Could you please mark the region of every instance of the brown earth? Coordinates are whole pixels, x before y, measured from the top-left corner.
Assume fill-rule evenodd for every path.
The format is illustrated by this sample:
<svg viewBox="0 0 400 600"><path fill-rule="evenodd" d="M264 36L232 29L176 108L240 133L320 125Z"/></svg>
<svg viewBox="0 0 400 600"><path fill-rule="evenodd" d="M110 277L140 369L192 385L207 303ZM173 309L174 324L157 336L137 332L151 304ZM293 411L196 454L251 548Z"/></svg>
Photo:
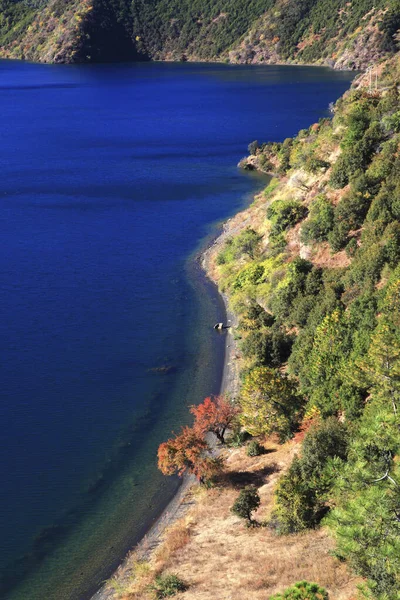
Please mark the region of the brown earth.
<svg viewBox="0 0 400 600"><path fill-rule="evenodd" d="M186 515L166 531L162 543L147 563L138 563L130 581L113 598L144 600L151 598L148 586L156 574L162 572L176 574L186 582L188 590L174 597L184 600L243 600L266 600L271 595L300 580L314 581L326 588L333 600L349 600L356 597L358 580L344 566L330 554L334 544L324 529L291 536L279 536L271 529L263 525L270 515L273 508L273 494L278 478L289 466L300 446L293 441L281 446L269 441L265 442L266 454L252 458L246 456L245 448L226 450L226 471L217 488L207 490L197 487L189 491L190 501ZM262 504L255 516L261 526L248 529L240 519L232 514L230 509L242 486L253 482L259 489Z"/></svg>

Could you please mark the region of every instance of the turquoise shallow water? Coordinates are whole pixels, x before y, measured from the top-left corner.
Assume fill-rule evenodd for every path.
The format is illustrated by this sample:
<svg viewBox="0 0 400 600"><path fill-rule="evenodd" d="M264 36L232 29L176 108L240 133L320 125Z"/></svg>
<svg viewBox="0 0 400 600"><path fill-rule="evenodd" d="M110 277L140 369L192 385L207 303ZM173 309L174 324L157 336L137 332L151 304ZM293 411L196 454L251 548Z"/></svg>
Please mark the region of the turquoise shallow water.
<svg viewBox="0 0 400 600"><path fill-rule="evenodd" d="M283 139L327 114L327 106L349 86L351 75L322 69L282 67L234 67L225 65L153 64L106 66L48 66L4 61L0 63L0 157L2 172L0 187L3 249L0 266L2 378L0 449L2 492L0 499L0 569L4 599L83 600L99 587L131 545L143 533L177 487L177 481L163 478L154 467L157 445L188 419L187 406L219 390L223 355L223 339L212 332L212 324L224 314L220 301L198 270L192 256L218 223L240 209L263 184L260 178L240 173L235 166L252 140ZM154 367L172 366L169 375L156 374Z"/></svg>

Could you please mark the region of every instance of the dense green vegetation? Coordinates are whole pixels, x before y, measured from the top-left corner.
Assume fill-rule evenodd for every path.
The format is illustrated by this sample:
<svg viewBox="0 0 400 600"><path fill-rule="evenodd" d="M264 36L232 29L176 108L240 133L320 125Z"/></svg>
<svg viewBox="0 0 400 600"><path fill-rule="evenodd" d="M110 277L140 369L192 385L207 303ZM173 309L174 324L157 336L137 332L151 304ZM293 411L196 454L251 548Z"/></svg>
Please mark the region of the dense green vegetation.
<svg viewBox="0 0 400 600"><path fill-rule="evenodd" d="M395 58L384 68L385 88L371 93L364 89L351 90L337 103L333 120L326 119L284 142L253 146L257 159L274 165L284 179L273 179L263 195L264 217L258 208L253 226L227 241L218 258L219 286L229 295L231 306L240 319L237 333L243 356L242 386L239 399L241 425L252 435L277 433L283 441L299 431L304 438L300 454L280 481L276 493L276 508L270 523L281 534L294 533L326 523L337 540L337 556L369 581L364 596L378 600L398 600L400 585L400 416L400 190L399 63Z"/></svg>
<svg viewBox="0 0 400 600"><path fill-rule="evenodd" d="M188 53L207 59L220 55L243 35L254 21L274 4L274 0L250 0L245 3L240 0L221 0L217 2L210 0L135 0L132 4L133 18L133 35L140 38L138 42L138 47L149 55L154 56L170 51L178 58Z"/></svg>
<svg viewBox="0 0 400 600"><path fill-rule="evenodd" d="M21 58L25 57L50 61L115 60L126 58L171 58L175 60L198 59L209 60L222 59L243 62L286 61L334 63L344 55L346 68L365 66L378 57L397 50L396 34L400 25L398 0L359 0L349 3L344 0L221 0L64 0L0 0L0 48L3 54Z"/></svg>

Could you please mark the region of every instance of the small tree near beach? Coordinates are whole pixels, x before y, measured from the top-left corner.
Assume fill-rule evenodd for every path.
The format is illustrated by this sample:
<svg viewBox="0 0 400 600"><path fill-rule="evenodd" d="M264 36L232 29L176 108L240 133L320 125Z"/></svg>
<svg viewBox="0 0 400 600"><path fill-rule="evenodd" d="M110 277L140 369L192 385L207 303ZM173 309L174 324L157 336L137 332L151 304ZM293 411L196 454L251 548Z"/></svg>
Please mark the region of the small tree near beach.
<svg viewBox="0 0 400 600"><path fill-rule="evenodd" d="M209 432L213 433L221 443L225 443L225 432L234 422L238 414L238 408L231 403L226 397L220 395L213 398L207 397L199 406L191 406L191 413L195 416L194 429L201 437Z"/></svg>
<svg viewBox="0 0 400 600"><path fill-rule="evenodd" d="M161 444L158 450L158 467L164 475L172 475L177 474L181 476L186 472L193 473L202 484L210 480L222 469L222 459L211 456L211 450L203 436L193 428L187 427L183 427L180 434Z"/></svg>
<svg viewBox="0 0 400 600"><path fill-rule="evenodd" d="M236 515L246 520L248 526L253 526L256 522L252 518L252 513L259 507L260 503L260 497L257 490L254 486L248 486L242 489L238 497L232 506L231 511Z"/></svg>
<svg viewBox="0 0 400 600"><path fill-rule="evenodd" d="M288 588L283 592L270 597L269 600L328 600L329 596L326 590L315 583L310 583L306 581L301 581Z"/></svg>

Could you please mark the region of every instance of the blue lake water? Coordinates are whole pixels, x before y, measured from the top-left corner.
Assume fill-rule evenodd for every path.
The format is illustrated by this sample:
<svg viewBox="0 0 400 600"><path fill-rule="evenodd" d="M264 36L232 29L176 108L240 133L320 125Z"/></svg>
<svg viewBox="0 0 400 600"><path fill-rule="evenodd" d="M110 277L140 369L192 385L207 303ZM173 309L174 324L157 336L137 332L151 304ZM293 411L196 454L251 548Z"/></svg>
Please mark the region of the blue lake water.
<svg viewBox="0 0 400 600"><path fill-rule="evenodd" d="M0 453L0 549L1 597L10 600L84 600L94 592L175 491L178 482L162 477L155 468L156 446L188 419L186 407L219 390L223 355L223 338L214 333L211 325L225 313L214 290L204 279L193 257L220 222L239 210L264 183L262 178L239 172L236 166L251 140L282 140L328 114L328 105L348 89L353 74L307 67L251 67L192 64L140 64L109 66L49 66L0 61L0 198L2 251L0 261L1 350ZM166 376L153 370L163 366L172 367Z"/></svg>

